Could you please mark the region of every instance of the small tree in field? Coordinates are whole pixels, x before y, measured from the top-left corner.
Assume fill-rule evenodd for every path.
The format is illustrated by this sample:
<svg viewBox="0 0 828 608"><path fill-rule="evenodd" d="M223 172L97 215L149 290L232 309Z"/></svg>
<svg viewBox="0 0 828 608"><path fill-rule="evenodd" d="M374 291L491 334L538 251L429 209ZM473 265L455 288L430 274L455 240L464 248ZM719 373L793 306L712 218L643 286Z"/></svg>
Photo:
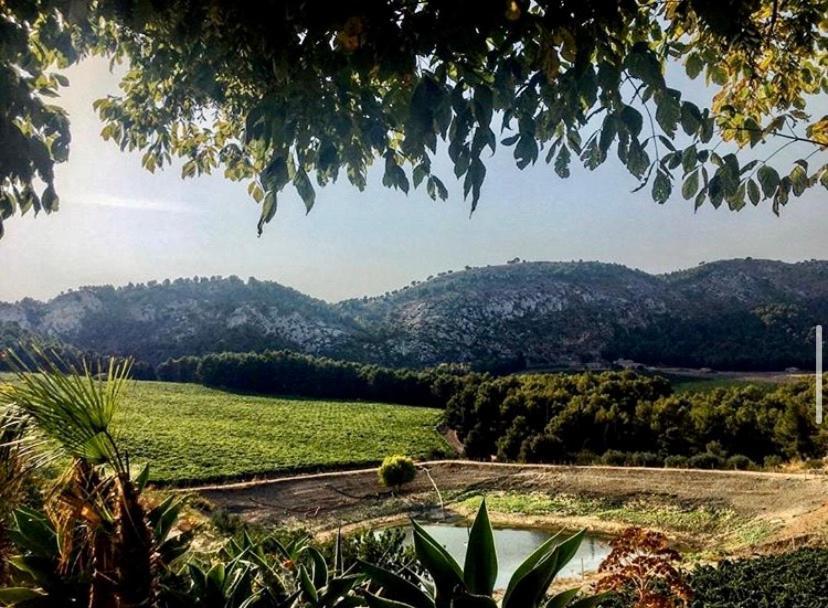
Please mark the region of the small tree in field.
<svg viewBox="0 0 828 608"><path fill-rule="evenodd" d="M382 484L394 490L398 491L402 485L409 483L414 480L416 473L416 469L413 460L407 456L399 455L393 455L385 458L378 470L378 475Z"/></svg>

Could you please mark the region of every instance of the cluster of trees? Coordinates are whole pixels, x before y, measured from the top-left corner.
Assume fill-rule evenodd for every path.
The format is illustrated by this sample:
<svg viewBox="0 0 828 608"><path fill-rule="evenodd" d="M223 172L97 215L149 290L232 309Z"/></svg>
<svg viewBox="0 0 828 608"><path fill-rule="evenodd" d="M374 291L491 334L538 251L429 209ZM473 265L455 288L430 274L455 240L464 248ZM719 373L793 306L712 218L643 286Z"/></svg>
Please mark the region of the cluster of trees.
<svg viewBox="0 0 828 608"><path fill-rule="evenodd" d="M355 399L424 406L443 407L452 396L468 385L475 385L484 379L482 375L466 372L463 368L446 367L424 370L395 369L312 356L288 351L269 351L261 353L232 353L212 354L201 357L186 357L168 360L156 369L159 380L182 382L198 382L210 386L255 393L288 395L319 398Z"/></svg>
<svg viewBox="0 0 828 608"><path fill-rule="evenodd" d="M721 311L715 315L667 315L646 326L617 331L604 353L606 359L628 358L648 364L738 370L779 370L789 367L812 368L814 364L813 329L828 312L824 306L801 307L792 305L779 304L758 307L752 310L737 310Z"/></svg>
<svg viewBox="0 0 828 608"><path fill-rule="evenodd" d="M782 459L815 457L824 453L825 439L816 425L810 407L814 401L813 386L805 383L786 384L769 391L756 386L740 387L675 395L667 379L624 372L546 375L499 378L465 386L447 402L447 423L457 431L470 457L532 462L593 462L601 458L609 464L673 465L716 469L729 463L735 468Z"/></svg>

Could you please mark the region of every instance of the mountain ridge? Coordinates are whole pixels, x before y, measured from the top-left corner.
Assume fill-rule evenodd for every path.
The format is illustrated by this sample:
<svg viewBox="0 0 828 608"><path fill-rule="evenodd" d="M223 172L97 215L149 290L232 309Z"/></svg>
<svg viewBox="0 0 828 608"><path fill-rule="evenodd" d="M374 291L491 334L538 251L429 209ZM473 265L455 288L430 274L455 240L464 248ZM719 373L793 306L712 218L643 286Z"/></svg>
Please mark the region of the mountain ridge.
<svg viewBox="0 0 828 608"><path fill-rule="evenodd" d="M132 355L156 364L171 357L226 351L251 351L283 348L313 354L395 366L427 366L442 363L464 363L477 366L522 359L532 366L572 366L624 357L652 363L762 368L783 365L807 365L812 358L811 328L828 314L828 261L785 262L746 258L716 261L668 273L652 274L618 264L595 262L522 262L450 271L380 296L346 299L332 304L271 281L218 278L181 279L122 287L96 286L79 288L42 302L30 299L0 304L0 322L63 341L77 348L121 355Z"/></svg>

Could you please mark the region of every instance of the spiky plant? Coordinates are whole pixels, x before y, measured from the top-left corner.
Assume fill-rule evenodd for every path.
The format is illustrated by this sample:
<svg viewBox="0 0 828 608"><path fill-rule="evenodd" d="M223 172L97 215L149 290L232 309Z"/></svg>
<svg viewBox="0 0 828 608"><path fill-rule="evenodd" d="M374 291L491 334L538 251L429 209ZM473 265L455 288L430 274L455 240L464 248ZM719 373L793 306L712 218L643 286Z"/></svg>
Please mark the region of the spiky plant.
<svg viewBox="0 0 828 608"><path fill-rule="evenodd" d="M131 477L128 455L120 448L111 427L121 394L129 378L131 362L110 360L105 372L100 368L95 374L85 361L79 369L54 355L35 348L24 359L36 362L36 370L13 352L8 356L15 370L16 382L0 387L0 396L26 419L45 441L51 458L69 457L72 463L56 485L49 502L49 510L63 543L82 542L88 549L93 572L89 608L124 608L157 606L158 558L145 508L140 499L140 488ZM78 541L77 528L82 530L82 538ZM70 556L67 546L63 552Z"/></svg>
<svg viewBox="0 0 828 608"><path fill-rule="evenodd" d="M27 439L25 421L9 407L0 406L0 586L7 581L7 565L11 545L8 534L8 527L14 510L22 504L25 482L32 469L31 444Z"/></svg>

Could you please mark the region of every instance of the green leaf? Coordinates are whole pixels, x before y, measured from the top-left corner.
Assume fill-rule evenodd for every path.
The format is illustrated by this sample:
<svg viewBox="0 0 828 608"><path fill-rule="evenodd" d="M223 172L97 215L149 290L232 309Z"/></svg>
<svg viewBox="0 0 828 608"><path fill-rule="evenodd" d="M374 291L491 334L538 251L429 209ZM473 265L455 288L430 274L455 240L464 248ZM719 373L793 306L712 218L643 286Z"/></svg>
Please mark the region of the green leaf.
<svg viewBox="0 0 828 608"><path fill-rule="evenodd" d="M778 172L773 168L768 165L764 165L757 170L757 178L762 188L762 192L766 198L772 197L780 182L780 178Z"/></svg>
<svg viewBox="0 0 828 608"><path fill-rule="evenodd" d="M434 582L437 594L436 599L436 608L447 608L452 594L458 586L463 587L464 583L462 570L453 557L416 522L412 519L414 545L416 554L423 567L431 576Z"/></svg>
<svg viewBox="0 0 828 608"><path fill-rule="evenodd" d="M313 563L313 581L316 588L320 588L325 587L328 583L328 568L325 559L319 551L313 547L309 547L308 551L311 556Z"/></svg>
<svg viewBox="0 0 828 608"><path fill-rule="evenodd" d="M638 43L625 59L625 65L631 76L643 82L656 88L661 88L664 83L660 62L654 52L643 43Z"/></svg>
<svg viewBox="0 0 828 608"><path fill-rule="evenodd" d="M747 183L747 192L749 199L754 206L760 202L761 196L759 187L753 179L749 179Z"/></svg>
<svg viewBox="0 0 828 608"><path fill-rule="evenodd" d="M641 133L643 125L643 118L640 112L631 106L625 105L620 114L621 121L623 122L627 129L633 137L637 137Z"/></svg>
<svg viewBox="0 0 828 608"><path fill-rule="evenodd" d="M534 553L516 570L508 587L502 603L503 608L523 608L537 605L551 584L557 574L574 556L584 537L586 531L581 531L551 548L545 543L539 550Z"/></svg>
<svg viewBox="0 0 828 608"><path fill-rule="evenodd" d="M656 120L664 131L670 138L674 135L678 124L682 116L682 110L677 97L672 90L668 90L668 93L663 95L657 99Z"/></svg>
<svg viewBox="0 0 828 608"><path fill-rule="evenodd" d="M687 74L691 79L695 79L700 74L704 67L704 63L701 58L697 53L691 53L687 58L685 65L685 69Z"/></svg>
<svg viewBox="0 0 828 608"><path fill-rule="evenodd" d="M306 208L306 212L310 212L315 202L315 192L306 171L302 168L299 168L296 173L293 180L293 184L304 203Z"/></svg>
<svg viewBox="0 0 828 608"><path fill-rule="evenodd" d="M793 168L789 176L792 186L792 191L795 196L801 196L808 187L808 179L807 172L801 165L797 164Z"/></svg>
<svg viewBox="0 0 828 608"><path fill-rule="evenodd" d="M566 608L578 593L581 588L573 588L559 593L552 597L543 608Z"/></svg>
<svg viewBox="0 0 828 608"><path fill-rule="evenodd" d="M698 171L694 171L685 178L682 187L682 195L685 200L688 200L692 198L697 194L699 187L699 175Z"/></svg>
<svg viewBox="0 0 828 608"><path fill-rule="evenodd" d="M378 586L382 587L384 595L395 601L401 602L414 608L434 608L434 603L422 589L408 580L391 571L360 560L360 571Z"/></svg>
<svg viewBox="0 0 828 608"><path fill-rule="evenodd" d="M303 565L299 567L299 582L304 593L314 604L318 602L318 591L310 577L305 567Z"/></svg>
<svg viewBox="0 0 828 608"><path fill-rule="evenodd" d="M41 198L41 203L44 210L48 213L50 213L58 210L59 206L59 199L53 185L49 184L44 191Z"/></svg>
<svg viewBox="0 0 828 608"><path fill-rule="evenodd" d="M653 200L660 204L665 203L670 197L672 186L670 179L667 174L660 170L657 173L652 186L652 196Z"/></svg>
<svg viewBox="0 0 828 608"><path fill-rule="evenodd" d="M560 150L555 160L554 169L557 175L562 178L568 178L570 175L570 171L569 167L571 160L571 155L569 150L566 145L561 145Z"/></svg>
<svg viewBox="0 0 828 608"><path fill-rule="evenodd" d="M41 591L34 589L22 587L9 587L5 588L0 588L0 603L4 606L14 606L20 603L34 600L45 597L47 594Z"/></svg>
<svg viewBox="0 0 828 608"><path fill-rule="evenodd" d="M142 491L146 486L149 479L150 465L147 463L138 476L135 481L135 485L139 491Z"/></svg>
<svg viewBox="0 0 828 608"><path fill-rule="evenodd" d="M481 504L469 534L469 537L464 568L464 579L467 587L472 594L483 595L489 595L493 592L498 570L498 563L493 533L484 499Z"/></svg>
<svg viewBox="0 0 828 608"><path fill-rule="evenodd" d="M275 214L277 209L277 197L275 191L271 190L266 193L262 207L259 221L257 227L259 237L263 232L263 228L265 224L271 221Z"/></svg>
<svg viewBox="0 0 828 608"><path fill-rule="evenodd" d="M703 125L702 114L696 105L690 102L683 102L681 106L681 118L680 116L681 125L685 133L690 136L696 134Z"/></svg>
<svg viewBox="0 0 828 608"><path fill-rule="evenodd" d="M478 595L461 592L456 595L452 600L451 604L451 608L498 608L497 603L493 598L487 595Z"/></svg>
<svg viewBox="0 0 828 608"><path fill-rule="evenodd" d="M363 597L366 601L368 608L414 608L408 604L391 600L372 594L368 592L364 592Z"/></svg>
<svg viewBox="0 0 828 608"><path fill-rule="evenodd" d="M590 597L582 598L570 604L567 608L595 608L603 602L613 596L613 594L608 592L595 595Z"/></svg>

